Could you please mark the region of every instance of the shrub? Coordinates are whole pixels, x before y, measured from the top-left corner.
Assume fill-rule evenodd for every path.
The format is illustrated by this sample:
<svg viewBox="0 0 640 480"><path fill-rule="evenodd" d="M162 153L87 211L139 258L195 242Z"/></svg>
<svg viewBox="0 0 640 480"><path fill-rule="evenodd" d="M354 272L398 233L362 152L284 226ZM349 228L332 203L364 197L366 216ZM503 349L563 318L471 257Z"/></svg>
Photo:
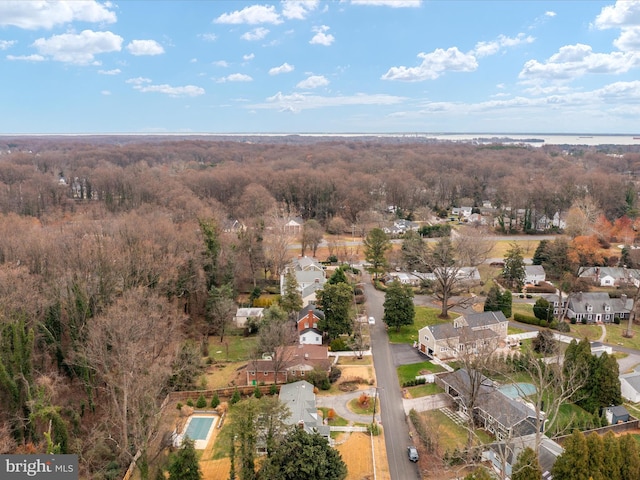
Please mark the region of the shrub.
<svg viewBox="0 0 640 480"><path fill-rule="evenodd" d="M269 393L272 395L274 395L278 393L278 389L277 385L273 384L272 384L269 389Z"/></svg>
<svg viewBox="0 0 640 480"><path fill-rule="evenodd" d="M262 397L262 393L258 385L257 384L254 390L254 397L258 399Z"/></svg>
<svg viewBox="0 0 640 480"><path fill-rule="evenodd" d="M186 401L186 405L193 408L194 404L193 400L189 399Z"/></svg>
<svg viewBox="0 0 640 480"><path fill-rule="evenodd" d="M184 405L180 402L178 402L176 406L177 410L180 410L183 406Z"/></svg>
<svg viewBox="0 0 640 480"><path fill-rule="evenodd" d="M196 402L196 408L197 408L201 409L206 407L207 405L207 403L205 398L203 394L201 394L198 398Z"/></svg>
<svg viewBox="0 0 640 480"><path fill-rule="evenodd" d="M372 423L367 425L367 429L368 433L372 436L376 436L380 434L380 428L378 424L376 423Z"/></svg>
<svg viewBox="0 0 640 480"><path fill-rule="evenodd" d="M331 351L345 351L349 350L349 349L345 341L341 338L336 338L331 342L330 347L331 347Z"/></svg>
<svg viewBox="0 0 640 480"><path fill-rule="evenodd" d="M239 402L241 399L240 393L236 387L229 403L232 405L233 405Z"/></svg>
<svg viewBox="0 0 640 480"><path fill-rule="evenodd" d="M556 326L551 326L551 328L553 328L559 332L566 333L570 331L570 327L566 322L562 321L563 322L556 322Z"/></svg>
<svg viewBox="0 0 640 480"><path fill-rule="evenodd" d="M614 316L614 324L619 325L621 321L620 317L616 316Z"/></svg>
<svg viewBox="0 0 640 480"><path fill-rule="evenodd" d="M515 322L516 321L522 323L533 325L540 325L539 321L536 317L519 313L514 313L513 317Z"/></svg>
<svg viewBox="0 0 640 480"><path fill-rule="evenodd" d="M329 380L331 383L335 383L341 376L342 372L339 367L333 366L332 365L329 375Z"/></svg>
<svg viewBox="0 0 640 480"><path fill-rule="evenodd" d="M213 395L210 405L213 408L217 408L220 404L220 400L218 395L216 391Z"/></svg>

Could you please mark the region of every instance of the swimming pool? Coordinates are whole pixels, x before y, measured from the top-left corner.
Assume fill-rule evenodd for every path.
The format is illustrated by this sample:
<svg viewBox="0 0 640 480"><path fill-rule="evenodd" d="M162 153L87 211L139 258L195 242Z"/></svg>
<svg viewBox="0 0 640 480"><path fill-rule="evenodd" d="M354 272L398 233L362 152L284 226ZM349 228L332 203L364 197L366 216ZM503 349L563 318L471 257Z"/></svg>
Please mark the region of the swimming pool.
<svg viewBox="0 0 640 480"><path fill-rule="evenodd" d="M499 387L499 390L505 395L513 399L526 397L537 392L536 388L533 384L521 382L521 383L510 384Z"/></svg>
<svg viewBox="0 0 640 480"><path fill-rule="evenodd" d="M216 418L215 416L191 416L188 421L182 437L188 437L194 441L194 445L196 449L204 449L206 446L212 433Z"/></svg>

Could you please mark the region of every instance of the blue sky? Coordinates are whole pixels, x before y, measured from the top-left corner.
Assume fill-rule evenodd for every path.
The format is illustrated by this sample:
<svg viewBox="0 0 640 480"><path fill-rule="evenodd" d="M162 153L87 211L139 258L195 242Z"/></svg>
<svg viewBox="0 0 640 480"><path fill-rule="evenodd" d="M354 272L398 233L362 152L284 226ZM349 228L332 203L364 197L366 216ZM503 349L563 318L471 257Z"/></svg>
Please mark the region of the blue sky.
<svg viewBox="0 0 640 480"><path fill-rule="evenodd" d="M266 1L91 1L0 0L0 134L31 133L388 133L400 132L505 133L640 133L640 1L455 1L404 0Z"/></svg>

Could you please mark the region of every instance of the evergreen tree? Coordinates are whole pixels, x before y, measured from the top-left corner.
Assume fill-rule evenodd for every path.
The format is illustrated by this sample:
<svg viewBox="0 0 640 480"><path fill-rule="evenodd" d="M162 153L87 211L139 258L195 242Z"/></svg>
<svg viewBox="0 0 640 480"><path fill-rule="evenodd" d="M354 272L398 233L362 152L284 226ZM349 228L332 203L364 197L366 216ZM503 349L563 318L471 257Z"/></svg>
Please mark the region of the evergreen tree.
<svg viewBox="0 0 640 480"><path fill-rule="evenodd" d="M599 434L593 432L586 437L589 454L589 472L591 480L605 480L606 477L603 474L605 453L603 439Z"/></svg>
<svg viewBox="0 0 640 480"><path fill-rule="evenodd" d="M536 318L547 321L551 321L553 317L553 307L548 300L542 297L537 299L533 307L533 312Z"/></svg>
<svg viewBox="0 0 640 480"><path fill-rule="evenodd" d="M279 480L344 480L347 475L347 468L338 451L330 446L326 439L317 434L310 434L302 429L294 429L279 446L270 457L266 458L260 470L260 479Z"/></svg>
<svg viewBox="0 0 640 480"><path fill-rule="evenodd" d="M502 273L502 276L505 281L511 288L516 288L519 292L524 284L525 274L525 266L521 247L517 243L512 243L504 258L504 265Z"/></svg>
<svg viewBox="0 0 640 480"><path fill-rule="evenodd" d="M499 287L494 284L490 289L486 297L484 305L484 311L501 311L501 305L502 295Z"/></svg>
<svg viewBox="0 0 640 480"><path fill-rule="evenodd" d="M618 439L612 431L608 431L604 436L603 441L603 445L605 453L601 471L604 477L608 480L621 480L621 468L622 458L620 452L620 448Z"/></svg>
<svg viewBox="0 0 640 480"><path fill-rule="evenodd" d="M531 448L528 447L521 451L517 458L516 462L513 466L512 471L511 480L540 480L542 477L542 470L540 466L537 453Z"/></svg>
<svg viewBox="0 0 640 480"><path fill-rule="evenodd" d="M395 327L397 332L402 325L413 325L415 317L415 309L413 301L413 292L410 286L404 285L397 281L393 281L388 287L385 295L383 320L388 327Z"/></svg>
<svg viewBox="0 0 640 480"><path fill-rule="evenodd" d="M563 445L564 451L557 459L552 469L552 475L555 480L590 480L589 469L589 452L586 439L581 432L575 430L565 441Z"/></svg>
<svg viewBox="0 0 640 480"><path fill-rule="evenodd" d="M632 435L627 434L618 438L621 462L621 480L635 480L640 479L640 454L637 443Z"/></svg>
<svg viewBox="0 0 640 480"><path fill-rule="evenodd" d="M543 329L538 332L538 336L534 338L532 342L532 347L535 352L547 355L548 354L552 354L556 352L556 343L553 337L553 333L548 329Z"/></svg>
<svg viewBox="0 0 640 480"><path fill-rule="evenodd" d="M409 271L423 271L423 261L427 251L426 246L424 241L418 232L409 229L404 235L401 250L404 263Z"/></svg>
<svg viewBox="0 0 640 480"><path fill-rule="evenodd" d="M290 269L285 273L284 286L284 292L279 301L280 307L292 318L303 308L303 302L301 294L299 290L299 285L296 279L295 273Z"/></svg>
<svg viewBox="0 0 640 480"><path fill-rule="evenodd" d="M372 269L376 279L378 278L378 274L380 273L387 263L386 257L386 253L390 250L392 246L386 233L381 228L374 228L368 233L363 242L364 248L365 260L372 265Z"/></svg>
<svg viewBox="0 0 640 480"><path fill-rule="evenodd" d="M335 284L342 283L349 284L347 277L344 272L344 268L342 267L338 267L331 276L331 277L326 281L331 284Z"/></svg>
<svg viewBox="0 0 640 480"><path fill-rule="evenodd" d="M508 320L512 315L512 306L513 296L511 291L507 289L502 294L500 298L500 309Z"/></svg>
<svg viewBox="0 0 640 480"><path fill-rule="evenodd" d="M350 285L343 283L334 284L326 283L322 289L316 292L317 301L324 314L324 318L318 322L318 328L328 334L330 341L342 334L350 334L352 329L351 314L351 308L353 304L353 290Z"/></svg>
<svg viewBox="0 0 640 480"><path fill-rule="evenodd" d="M173 458L168 467L169 477L170 480L202 480L202 473L200 470L199 463L193 441L189 438L185 438L182 445Z"/></svg>
<svg viewBox="0 0 640 480"><path fill-rule="evenodd" d="M536 249L532 258L532 265L543 265L548 259L548 240L541 240L538 245Z"/></svg>

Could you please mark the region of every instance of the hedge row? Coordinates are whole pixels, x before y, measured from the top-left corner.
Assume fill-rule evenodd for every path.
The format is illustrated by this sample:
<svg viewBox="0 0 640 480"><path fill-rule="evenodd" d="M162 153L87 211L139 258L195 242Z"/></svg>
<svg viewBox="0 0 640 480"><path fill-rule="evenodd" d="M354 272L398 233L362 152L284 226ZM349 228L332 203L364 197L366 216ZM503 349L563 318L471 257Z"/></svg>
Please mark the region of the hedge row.
<svg viewBox="0 0 640 480"><path fill-rule="evenodd" d="M545 328L548 327L561 332L568 332L570 329L566 322L560 322L555 319L550 322L543 320L536 318L538 317L523 314L519 313L514 313L513 317L515 321L522 323L543 327Z"/></svg>
<svg viewBox="0 0 640 480"><path fill-rule="evenodd" d="M409 387L426 384L426 378L422 377L420 378L415 378L411 380L405 381L402 385L402 387Z"/></svg>

